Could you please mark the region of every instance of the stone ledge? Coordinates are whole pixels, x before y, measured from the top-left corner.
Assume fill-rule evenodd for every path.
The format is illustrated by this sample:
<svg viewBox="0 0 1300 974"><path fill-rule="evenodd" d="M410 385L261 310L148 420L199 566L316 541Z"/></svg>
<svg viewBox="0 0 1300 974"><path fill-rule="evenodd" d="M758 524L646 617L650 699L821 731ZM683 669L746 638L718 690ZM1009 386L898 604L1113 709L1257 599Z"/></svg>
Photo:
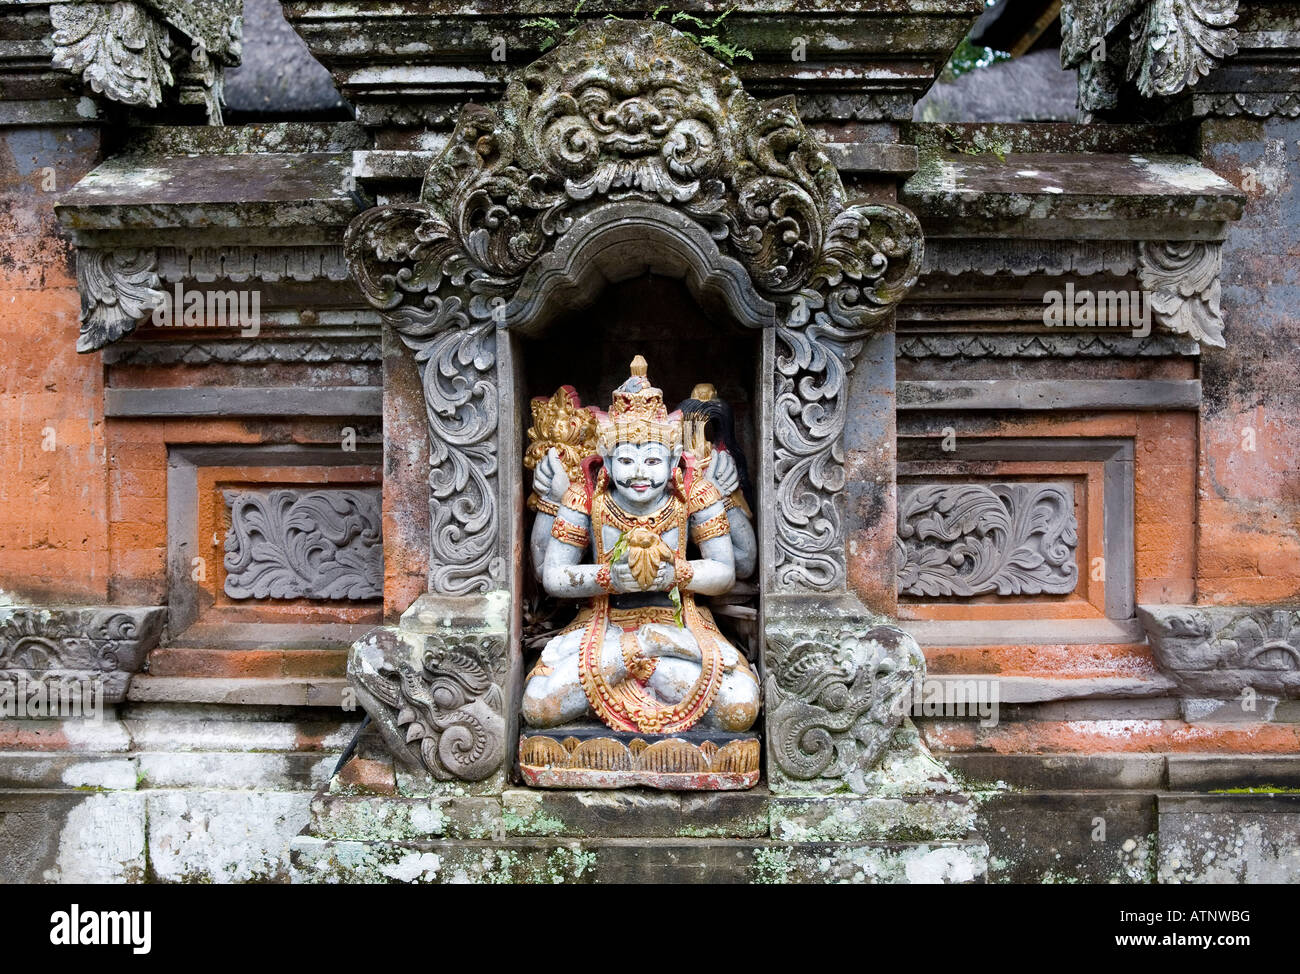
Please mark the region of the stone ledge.
<svg viewBox="0 0 1300 974"><path fill-rule="evenodd" d="M919 171L905 184L899 201L914 210L932 236L1039 236L1073 238L1119 237L1129 235L1131 239L1223 239L1227 222L1240 219L1246 198L1241 191L1189 156L1152 154L1007 153L1000 160L993 152L960 156L928 151L922 154Z"/></svg>
<svg viewBox="0 0 1300 974"><path fill-rule="evenodd" d="M289 847L293 883L365 882L370 883L686 883L982 883L988 867L988 847L980 840L915 843L888 842L795 844L743 839L597 839L580 841L549 839L448 842L399 842L332 840L299 835Z"/></svg>
<svg viewBox="0 0 1300 974"><path fill-rule="evenodd" d="M124 418L152 417L157 418L255 416L328 417L369 417L382 415L382 388L375 386L338 387L284 387L225 387L106 389L104 393L104 412L107 417Z"/></svg>
<svg viewBox="0 0 1300 974"><path fill-rule="evenodd" d="M342 707L347 689L347 680L342 678L228 679L176 677L158 677L143 675L135 680L127 696L130 702L200 703Z"/></svg>
<svg viewBox="0 0 1300 974"><path fill-rule="evenodd" d="M968 706L994 702L991 687L997 686L997 704L1039 703L1065 700L1159 697L1169 694L1175 684L1169 679L1156 674L1149 677L1133 676L1060 678L1030 676L1002 676L986 674L931 674L925 678L926 687L937 685L944 687L944 700L964 701ZM922 709L914 711L916 716L928 716Z"/></svg>
<svg viewBox="0 0 1300 974"><path fill-rule="evenodd" d="M919 410L1030 410L1041 411L1086 410L1196 410L1201 402L1201 384L1199 380L1157 380L1111 379L1035 381L1005 379L981 380L914 380L897 382L898 411Z"/></svg>
<svg viewBox="0 0 1300 974"><path fill-rule="evenodd" d="M347 187L352 157L350 152L328 153L308 152L119 157L105 161L60 198L55 211L64 228L74 231L154 230L184 228L201 231L213 228L295 227L316 232L324 228L335 228L330 240L335 243L358 208Z"/></svg>

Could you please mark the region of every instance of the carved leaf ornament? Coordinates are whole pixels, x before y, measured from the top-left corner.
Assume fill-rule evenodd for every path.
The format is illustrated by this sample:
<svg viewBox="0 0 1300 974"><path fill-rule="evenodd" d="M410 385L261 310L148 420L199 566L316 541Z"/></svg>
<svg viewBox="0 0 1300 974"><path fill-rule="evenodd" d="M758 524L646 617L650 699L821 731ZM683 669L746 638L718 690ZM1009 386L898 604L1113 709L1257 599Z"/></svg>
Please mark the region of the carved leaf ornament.
<svg viewBox="0 0 1300 974"><path fill-rule="evenodd" d="M267 493L228 491L225 497L232 518L225 542L225 593L232 598L298 598L367 600L382 597L383 561L379 496L377 492L335 489L304 492L286 489Z"/></svg>
<svg viewBox="0 0 1300 974"><path fill-rule="evenodd" d="M1122 80L1132 81L1141 94L1147 98L1172 96L1195 84L1217 66L1217 62L1238 52L1237 33L1230 25L1237 20L1238 0L1066 0L1061 9L1062 44L1061 57L1063 67L1080 69L1080 101L1085 109L1114 108Z"/></svg>
<svg viewBox="0 0 1300 974"><path fill-rule="evenodd" d="M939 597L969 597L996 593L1000 595L1067 594L1077 587L1078 571L1075 555L1077 532L1073 495L1068 485L1026 483L1022 484L936 484L900 486L898 513L898 590L901 595Z"/></svg>
<svg viewBox="0 0 1300 974"><path fill-rule="evenodd" d="M803 126L790 97L760 103L745 93L735 75L667 25L650 22L594 22L514 76L496 106L466 105L446 149L428 172L419 204L376 207L358 216L347 232L346 253L361 289L413 351L422 371L431 439L432 527L430 589L450 595L487 591L504 579L497 541L495 328L506 321L528 270L561 241L580 216L617 201L635 200L672 209L705 228L723 255L741 263L759 294L778 305L774 441L777 498L775 570L777 585L788 590L832 590L844 584L844 533L834 495L844 486L840 440L846 418L845 380L863 338L880 325L918 277L922 254L921 226L909 211L889 203L851 203L827 154Z"/></svg>
<svg viewBox="0 0 1300 974"><path fill-rule="evenodd" d="M50 5L50 16L53 33L53 66L80 74L93 90L126 104L157 106L161 100L163 88L173 83L170 61L171 49L166 25L150 16L140 5L124 0L114 3L67 3Z"/></svg>

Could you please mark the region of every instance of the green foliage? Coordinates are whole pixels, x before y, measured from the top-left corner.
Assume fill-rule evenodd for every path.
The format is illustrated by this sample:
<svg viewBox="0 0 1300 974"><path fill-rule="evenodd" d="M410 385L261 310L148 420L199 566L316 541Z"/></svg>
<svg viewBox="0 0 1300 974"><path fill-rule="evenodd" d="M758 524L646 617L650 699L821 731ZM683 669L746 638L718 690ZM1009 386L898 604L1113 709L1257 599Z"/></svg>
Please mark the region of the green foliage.
<svg viewBox="0 0 1300 974"><path fill-rule="evenodd" d="M668 22L675 26L689 41L731 66L737 59L753 59L752 51L731 43L725 39L725 28L722 24L735 8L730 8L709 21L683 11L674 12ZM580 13L587 0L579 0L564 24L551 17L543 16L524 21L522 26L544 30L547 34L538 48L543 53L573 35L581 23ZM667 4L661 4L650 13L647 19L658 20L666 8ZM604 20L622 20L616 14L605 14Z"/></svg>
<svg viewBox="0 0 1300 974"><path fill-rule="evenodd" d="M1004 140L992 141L982 130L976 130L973 137L969 138L961 131L948 124L941 127L944 147L950 151L970 155L977 155L988 153L995 155L1000 162L1005 162L1005 156L1010 144Z"/></svg>
<svg viewBox="0 0 1300 974"><path fill-rule="evenodd" d="M1011 58L1010 54L985 47L976 46L970 42L969 38L963 38L942 70L940 79L948 83L964 74Z"/></svg>
<svg viewBox="0 0 1300 974"><path fill-rule="evenodd" d="M627 551L628 547L628 531L622 531L609 553L609 563L612 564L623 558Z"/></svg>

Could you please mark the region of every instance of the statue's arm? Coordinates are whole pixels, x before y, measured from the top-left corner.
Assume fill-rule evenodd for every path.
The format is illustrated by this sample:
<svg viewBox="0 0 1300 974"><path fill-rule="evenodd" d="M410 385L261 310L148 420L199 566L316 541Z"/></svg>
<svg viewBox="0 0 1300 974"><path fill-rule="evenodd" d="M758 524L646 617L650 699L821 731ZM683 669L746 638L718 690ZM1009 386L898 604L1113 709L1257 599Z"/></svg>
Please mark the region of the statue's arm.
<svg viewBox="0 0 1300 974"><path fill-rule="evenodd" d="M697 545L703 558L690 561L693 574L685 589L703 595L721 595L733 587L736 577L735 555L728 524L726 511L722 502L718 501L691 516L691 525Z"/></svg>
<svg viewBox="0 0 1300 974"><path fill-rule="evenodd" d="M569 480L556 451L552 448L539 463L534 472L534 492L543 503L536 513L530 537L530 552L535 574L539 581L543 578L544 565L558 508L569 486Z"/></svg>
<svg viewBox="0 0 1300 974"><path fill-rule="evenodd" d="M755 531L749 518L738 508L733 506L726 511L730 528L730 538L734 554L736 578L747 578L753 575L757 564L757 544Z"/></svg>
<svg viewBox="0 0 1300 974"><path fill-rule="evenodd" d="M546 552L543 560L542 585L549 595L562 598L586 598L601 594L605 591L597 581L598 565L583 562L590 547L590 520L587 516L568 507L562 507L554 520L559 530L553 530L547 540ZM580 546L571 542L578 541L585 537L588 541ZM555 534L565 535L563 539Z"/></svg>
<svg viewBox="0 0 1300 974"><path fill-rule="evenodd" d="M727 512L734 558L736 578L748 578L755 572L758 551L755 532L751 521L744 511L734 506L729 506ZM724 498L730 497L739 487L739 478L733 458L726 451L718 451L709 466L708 477L715 485Z"/></svg>

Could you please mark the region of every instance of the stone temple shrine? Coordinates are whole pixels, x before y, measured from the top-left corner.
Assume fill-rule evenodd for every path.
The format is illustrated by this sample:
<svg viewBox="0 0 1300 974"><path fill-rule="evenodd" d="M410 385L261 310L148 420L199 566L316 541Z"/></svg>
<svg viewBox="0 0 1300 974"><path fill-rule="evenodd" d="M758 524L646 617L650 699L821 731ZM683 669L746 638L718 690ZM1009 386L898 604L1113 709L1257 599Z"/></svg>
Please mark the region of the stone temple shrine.
<svg viewBox="0 0 1300 974"><path fill-rule="evenodd" d="M1295 882L1300 865L1300 8L1278 0L868 0L487 3L378 0L3 0L0 4L0 308L6 352L0 368L0 880L8 882Z"/></svg>

